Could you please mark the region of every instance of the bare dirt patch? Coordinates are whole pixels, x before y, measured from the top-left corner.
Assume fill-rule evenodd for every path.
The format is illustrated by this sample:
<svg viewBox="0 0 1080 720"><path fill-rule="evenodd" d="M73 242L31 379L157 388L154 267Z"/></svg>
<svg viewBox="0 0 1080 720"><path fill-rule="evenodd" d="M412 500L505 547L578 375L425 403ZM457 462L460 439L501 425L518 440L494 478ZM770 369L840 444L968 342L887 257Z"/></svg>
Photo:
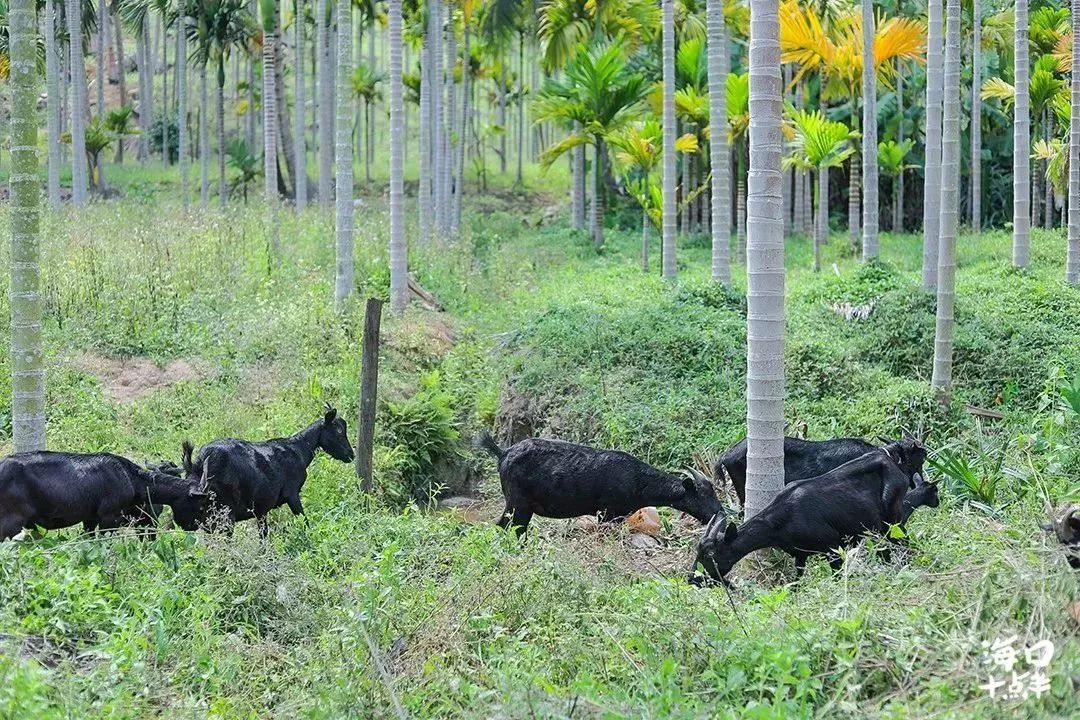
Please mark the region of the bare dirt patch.
<svg viewBox="0 0 1080 720"><path fill-rule="evenodd" d="M199 380L208 376L208 370L198 362L184 359L176 359L162 366L145 357L111 358L87 352L76 359L73 364L82 371L97 376L101 382L104 394L112 400L122 403L127 403L182 381Z"/></svg>

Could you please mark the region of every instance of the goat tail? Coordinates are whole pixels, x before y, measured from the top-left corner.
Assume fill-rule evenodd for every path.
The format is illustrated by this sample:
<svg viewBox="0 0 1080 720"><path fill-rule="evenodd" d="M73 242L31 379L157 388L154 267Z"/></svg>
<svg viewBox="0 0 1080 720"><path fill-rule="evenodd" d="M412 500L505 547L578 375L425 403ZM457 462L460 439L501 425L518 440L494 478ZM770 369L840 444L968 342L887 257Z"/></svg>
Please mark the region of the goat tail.
<svg viewBox="0 0 1080 720"><path fill-rule="evenodd" d="M194 465L192 459L194 447L190 440L185 439L182 443L182 463L185 475L191 475L194 469Z"/></svg>
<svg viewBox="0 0 1080 720"><path fill-rule="evenodd" d="M498 462L502 461L507 452L499 446L489 432L484 431L480 436L477 443L479 449L483 449L492 455Z"/></svg>

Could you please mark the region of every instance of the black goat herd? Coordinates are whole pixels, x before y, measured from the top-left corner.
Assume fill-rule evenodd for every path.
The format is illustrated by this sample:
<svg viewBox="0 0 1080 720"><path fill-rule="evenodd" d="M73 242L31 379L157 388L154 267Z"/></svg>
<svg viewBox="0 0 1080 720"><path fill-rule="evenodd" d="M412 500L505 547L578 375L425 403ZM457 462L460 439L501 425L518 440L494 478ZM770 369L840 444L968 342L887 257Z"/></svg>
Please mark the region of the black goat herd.
<svg viewBox="0 0 1080 720"><path fill-rule="evenodd" d="M597 449L564 441L529 438L504 450L485 432L478 445L495 457L506 505L498 524L524 535L533 516L568 518L591 514L610 521L648 506L668 506L689 514L706 526L689 580L694 583L723 582L735 563L755 550L775 547L791 555L800 576L810 555L824 554L835 570L841 563L839 551L872 532L889 539L891 526L903 527L916 508L939 506L938 487L923 476L927 452L923 442L908 436L880 447L853 437L816 442L786 437L784 447L785 487L766 508L739 527L722 503L713 481L694 469L670 475L622 451ZM182 467L168 461L139 465L119 455L52 452L17 453L0 460L0 542L28 530L64 528L81 523L86 533L132 525L154 529L164 505L170 506L175 522L185 530L231 528L235 522L255 518L262 538L267 537L267 514L285 504L296 516L304 513L300 495L309 466L320 448L344 464L354 459L344 420L328 404L324 416L291 437L257 442L226 438L204 445L196 455L189 441L182 444ZM721 484L728 477L741 504L745 499L747 445L744 439L715 462L712 476ZM1080 506L1072 506L1045 528L1056 533L1073 567L1080 568ZM889 544L879 554L887 560Z"/></svg>

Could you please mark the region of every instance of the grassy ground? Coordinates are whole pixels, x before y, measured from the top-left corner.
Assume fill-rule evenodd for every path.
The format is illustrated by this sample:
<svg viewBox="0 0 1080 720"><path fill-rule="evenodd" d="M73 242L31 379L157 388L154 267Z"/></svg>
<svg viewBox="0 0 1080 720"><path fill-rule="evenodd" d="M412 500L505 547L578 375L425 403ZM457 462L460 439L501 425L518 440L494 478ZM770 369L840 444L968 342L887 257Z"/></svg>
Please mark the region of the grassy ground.
<svg viewBox="0 0 1080 720"><path fill-rule="evenodd" d="M586 533L567 521L540 521L524 547L489 525L416 508L435 486L482 474L487 519L500 507L493 469L472 458L465 441L481 427L514 427L628 449L672 469L739 439L744 419L745 305L741 270L731 293L707 282L708 243L690 238L680 250L680 280L672 286L637 270L637 232L612 230L605 254L559 223L529 229L549 201L491 193L470 209L462 242L452 248L413 247L412 267L448 308L441 314L416 309L385 322L375 498L362 498L351 469L323 456L315 460L304 495L310 523L275 513L268 547L246 526L230 541L201 534L164 533L155 542L51 533L38 543L0 544L0 717L393 717L398 702L411 717L1074 717L1080 714L1078 628L1064 608L1080 594L1076 577L1039 529L1045 502L1076 494L1080 463L1080 421L1061 401L1060 382L1080 370L1080 293L1060 282L1064 242L1058 232L1035 233L1031 272L1008 271L1009 235L994 231L960 240L956 408L941 411L927 390L933 334L933 302L917 290L920 237L885 236L882 265L860 270L838 234L826 251L826 272L814 276L805 238L788 243L789 417L813 437L933 429L932 446L967 460L969 481L947 480L940 509L920 511L909 525L913 552L892 566L876 560L872 542L851 553L841 574L816 561L796 584L789 564L769 556L739 566L733 595L686 585L696 529L665 512L665 548L631 550L621 527ZM357 298L340 317L332 311L332 223L317 213L278 217L284 257L272 261L261 208L187 217L128 193L128 199L45 221L50 444L54 449L118 451L138 458L175 457L185 436L201 443L226 434L255 438L291 433L316 418L325 400L355 418L363 295L387 291L386 218L380 199L368 198L357 219ZM1021 702L988 699L981 643L1014 632L1020 644L1049 637L1057 644L1049 694ZM847 320L832 308L844 304L874 307L866 320ZM962 403L1000 410L1006 418L976 422ZM0 405L9 398L7 356L0 357ZM0 336L9 337L6 291L0 294ZM154 364L124 376L138 357Z"/></svg>

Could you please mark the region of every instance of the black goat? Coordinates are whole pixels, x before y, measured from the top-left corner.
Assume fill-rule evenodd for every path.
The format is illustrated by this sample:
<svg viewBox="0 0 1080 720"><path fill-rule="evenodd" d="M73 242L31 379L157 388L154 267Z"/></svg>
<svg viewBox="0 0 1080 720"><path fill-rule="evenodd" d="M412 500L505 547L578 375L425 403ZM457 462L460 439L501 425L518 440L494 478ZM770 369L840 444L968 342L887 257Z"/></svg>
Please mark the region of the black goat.
<svg viewBox="0 0 1080 720"><path fill-rule="evenodd" d="M852 545L867 532L886 534L890 525L899 524L903 518L903 501L909 487L909 478L883 450L877 449L818 477L796 481L786 486L765 509L738 527L721 514L711 520L699 545L694 568L701 565L709 579L720 582L739 560L754 551L769 547L779 548L794 557L797 575L802 575L808 555L826 553L833 568L838 569L841 561L835 549ZM702 579L694 572L690 581L697 583Z"/></svg>
<svg viewBox="0 0 1080 720"><path fill-rule="evenodd" d="M192 459L193 447L187 440L183 446L183 465L189 479L199 479L231 522L256 518L262 538L268 535L267 513L286 503L295 515L303 514L300 492L306 480L308 468L320 448L339 461L350 464L355 457L348 438L346 422L328 405L324 417L291 437L255 442L229 438L216 440L202 447L196 458Z"/></svg>
<svg viewBox="0 0 1080 720"><path fill-rule="evenodd" d="M916 509L923 507L938 508L940 501L937 482L927 482L920 473L916 473L911 477L915 487L908 490L904 498L902 516L900 524L903 528Z"/></svg>
<svg viewBox="0 0 1080 720"><path fill-rule="evenodd" d="M812 441L786 436L784 444L785 484L804 479L820 476L877 448L874 444L858 438L840 438L821 441ZM740 504L745 502L747 443L745 438L717 458L714 464L714 478L721 482L725 472L730 477ZM926 446L916 438L905 436L899 440L886 444L884 448L910 479L917 473L922 474L926 456Z"/></svg>
<svg viewBox="0 0 1080 720"><path fill-rule="evenodd" d="M1067 561L1072 568L1080 570L1080 505L1075 504L1066 508L1053 519L1051 523L1042 525L1043 529L1055 533L1057 540L1065 547Z"/></svg>
<svg viewBox="0 0 1080 720"><path fill-rule="evenodd" d="M554 518L569 518L596 513L609 520L628 515L645 506L669 506L690 514L703 523L723 509L709 479L694 471L684 476L673 475L655 468L625 452L598 449L562 441L533 438L522 440L504 451L486 432L480 439L480 446L496 458L506 505L499 522L500 527L515 526L519 536L524 534L534 514Z"/></svg>
<svg viewBox="0 0 1080 720"><path fill-rule="evenodd" d="M186 530L194 530L209 500L199 487L175 475L142 468L128 459L108 453L84 454L42 451L10 455L0 462L0 540L10 539L24 529L58 529L82 523L85 531L116 529L137 517L142 507L169 505L178 524Z"/></svg>

